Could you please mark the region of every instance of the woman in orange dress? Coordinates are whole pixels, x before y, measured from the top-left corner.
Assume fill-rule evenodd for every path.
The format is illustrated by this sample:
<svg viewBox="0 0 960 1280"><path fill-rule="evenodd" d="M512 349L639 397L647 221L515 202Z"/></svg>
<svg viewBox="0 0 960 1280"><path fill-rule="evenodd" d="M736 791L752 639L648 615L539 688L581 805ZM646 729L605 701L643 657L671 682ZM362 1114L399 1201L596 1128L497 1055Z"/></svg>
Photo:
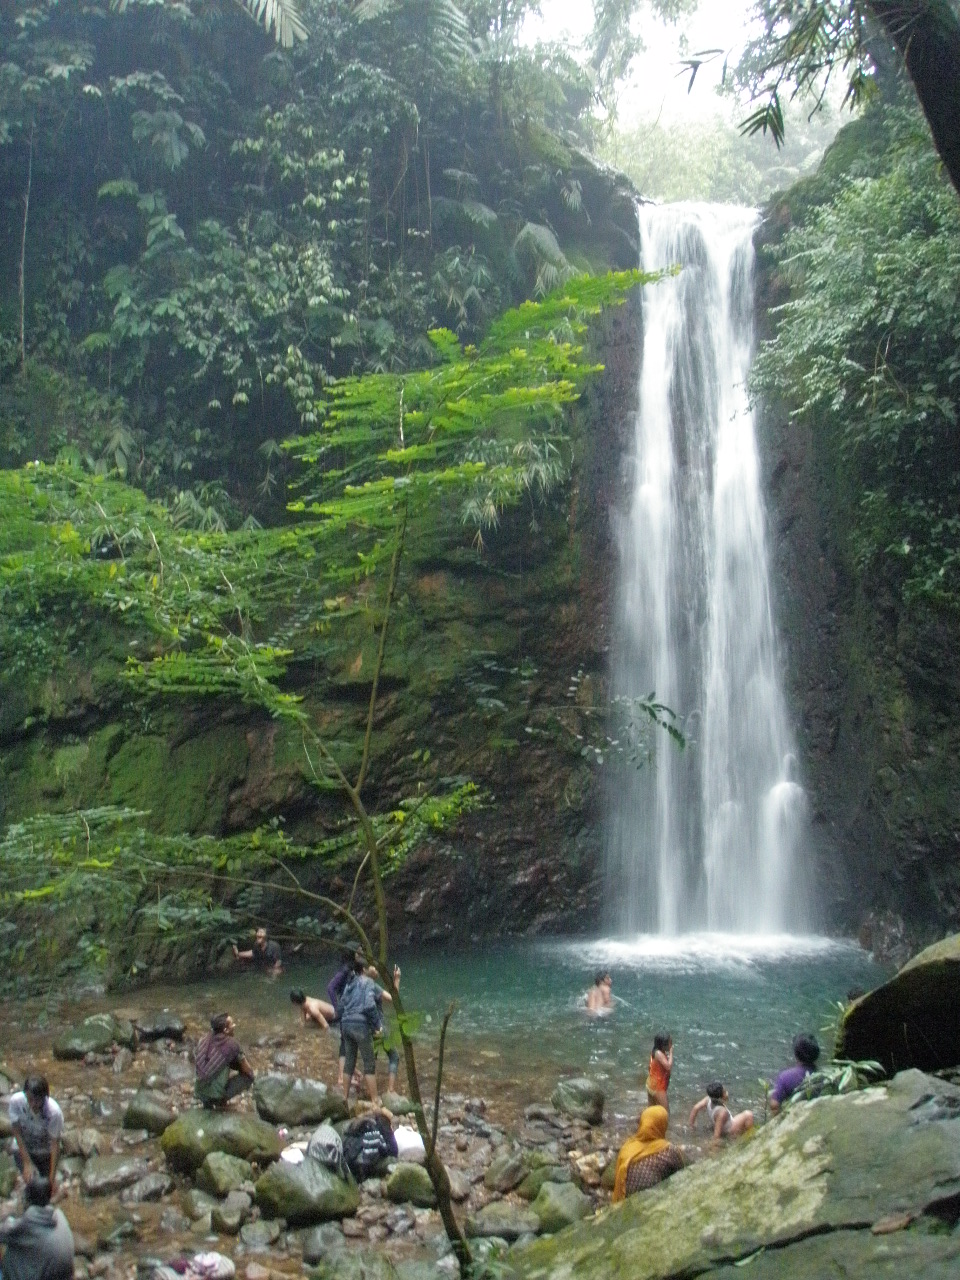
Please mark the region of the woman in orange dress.
<svg viewBox="0 0 960 1280"><path fill-rule="evenodd" d="M660 1033L655 1036L653 1047L649 1062L648 1074L645 1085L650 1106L659 1106L669 1111L667 1092L673 1065L673 1039L669 1034Z"/></svg>

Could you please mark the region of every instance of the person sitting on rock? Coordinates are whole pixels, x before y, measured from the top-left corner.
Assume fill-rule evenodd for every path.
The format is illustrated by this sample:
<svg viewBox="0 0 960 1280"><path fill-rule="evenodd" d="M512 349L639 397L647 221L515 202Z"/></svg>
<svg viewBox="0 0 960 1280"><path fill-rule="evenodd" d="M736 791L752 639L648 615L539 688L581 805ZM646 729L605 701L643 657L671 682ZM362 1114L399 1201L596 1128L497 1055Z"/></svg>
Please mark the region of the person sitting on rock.
<svg viewBox="0 0 960 1280"><path fill-rule="evenodd" d="M769 1095L770 1110L775 1114L779 1112L782 1106L803 1084L807 1077L815 1071L820 1053L820 1047L815 1037L806 1033L797 1036L793 1042L793 1050L796 1061L795 1065L780 1072Z"/></svg>
<svg viewBox="0 0 960 1280"><path fill-rule="evenodd" d="M232 948L235 959L251 962L257 971L273 976L279 975L282 971L282 957L279 945L275 940L268 940L266 927L261 926L256 929L254 942L251 948L245 951L239 951L235 943Z"/></svg>
<svg viewBox="0 0 960 1280"><path fill-rule="evenodd" d="M728 1107L729 1097L727 1091L721 1082L713 1082L707 1085L706 1094L690 1111L689 1126L693 1130L698 1115L705 1110L715 1139L723 1137L738 1137L752 1128L754 1124L754 1116L751 1110L746 1110L734 1116Z"/></svg>
<svg viewBox="0 0 960 1280"><path fill-rule="evenodd" d="M36 1174L47 1179L51 1190L55 1189L61 1137L64 1121L61 1109L50 1093L48 1082L43 1075L31 1075L25 1080L23 1089L13 1094L9 1101L9 1118L15 1143L14 1157L26 1183Z"/></svg>
<svg viewBox="0 0 960 1280"><path fill-rule="evenodd" d="M232 1017L224 1012L210 1018L211 1031L203 1036L198 1043L195 1055L196 1076L195 1093L205 1108L223 1107L241 1093L250 1088L254 1081L254 1072L234 1036L235 1023Z"/></svg>
<svg viewBox="0 0 960 1280"><path fill-rule="evenodd" d="M586 1009L588 1013L601 1014L612 1008L612 979L609 971L599 971L595 976L593 985L587 993L586 998Z"/></svg>
<svg viewBox="0 0 960 1280"><path fill-rule="evenodd" d="M638 1191L652 1187L681 1169L684 1163L681 1151L667 1140L666 1135L669 1119L666 1109L660 1106L647 1107L641 1114L636 1132L621 1148L617 1158L615 1183L612 1198L613 1202L618 1202Z"/></svg>
<svg viewBox="0 0 960 1280"><path fill-rule="evenodd" d="M27 1182L25 1192L26 1210L20 1218L11 1218L0 1224L0 1246L3 1250L2 1263L2 1280L72 1280L74 1273L74 1239L68 1222L61 1209L50 1207L51 1183L45 1176L35 1176Z"/></svg>
<svg viewBox="0 0 960 1280"><path fill-rule="evenodd" d="M328 1029L331 1022L335 1021L337 1016L333 1005L318 998L306 996L302 989L296 988L291 990L290 997L291 1002L300 1007L304 1023L314 1022L323 1030Z"/></svg>

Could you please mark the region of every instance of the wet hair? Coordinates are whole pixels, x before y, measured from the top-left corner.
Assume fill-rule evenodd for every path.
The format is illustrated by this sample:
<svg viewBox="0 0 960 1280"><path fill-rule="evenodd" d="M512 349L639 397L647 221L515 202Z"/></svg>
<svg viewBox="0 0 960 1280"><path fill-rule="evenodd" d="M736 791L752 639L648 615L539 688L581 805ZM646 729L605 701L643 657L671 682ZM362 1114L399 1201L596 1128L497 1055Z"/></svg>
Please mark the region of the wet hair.
<svg viewBox="0 0 960 1280"><path fill-rule="evenodd" d="M706 1094L713 1102L723 1102L724 1086L720 1081L713 1081L706 1086Z"/></svg>
<svg viewBox="0 0 960 1280"><path fill-rule="evenodd" d="M35 1176L25 1185L25 1199L28 1206L45 1207L49 1205L51 1197L51 1187L49 1179L43 1176Z"/></svg>
<svg viewBox="0 0 960 1280"><path fill-rule="evenodd" d="M302 989L296 988L290 990L290 998L291 1002L297 1005L303 1005L305 1002L305 994Z"/></svg>
<svg viewBox="0 0 960 1280"><path fill-rule="evenodd" d="M660 1051L666 1053L669 1049L671 1044L672 1038L668 1033L661 1033L654 1035L653 1048L654 1052Z"/></svg>
<svg viewBox="0 0 960 1280"><path fill-rule="evenodd" d="M221 1034L226 1031L229 1015L225 1013L219 1013L214 1015L210 1019L210 1024L212 1031L216 1034Z"/></svg>
<svg viewBox="0 0 960 1280"><path fill-rule="evenodd" d="M594 981L594 985L599 986L609 977L608 971L604 970L595 972Z"/></svg>
<svg viewBox="0 0 960 1280"><path fill-rule="evenodd" d="M27 1098L41 1101L45 1110L46 1102L50 1095L49 1085L45 1075L31 1075L24 1080L23 1091Z"/></svg>
<svg viewBox="0 0 960 1280"><path fill-rule="evenodd" d="M367 966L365 959L361 953L357 952L354 957L353 962L353 971L358 975L363 974Z"/></svg>
<svg viewBox="0 0 960 1280"><path fill-rule="evenodd" d="M815 1037L807 1033L802 1033L793 1040L793 1050L795 1057L800 1064L811 1069L815 1068L820 1055L820 1046Z"/></svg>

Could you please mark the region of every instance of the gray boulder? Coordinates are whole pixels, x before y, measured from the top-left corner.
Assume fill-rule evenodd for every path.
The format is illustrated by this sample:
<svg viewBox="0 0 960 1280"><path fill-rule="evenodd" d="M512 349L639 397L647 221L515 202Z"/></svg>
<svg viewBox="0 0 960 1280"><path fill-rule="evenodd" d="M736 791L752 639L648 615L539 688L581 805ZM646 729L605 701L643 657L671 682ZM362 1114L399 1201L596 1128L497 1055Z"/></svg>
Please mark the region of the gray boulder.
<svg viewBox="0 0 960 1280"><path fill-rule="evenodd" d="M244 1184L253 1181L253 1170L251 1164L247 1161L220 1151L212 1151L207 1155L196 1176L196 1184L199 1189L213 1196L220 1198L226 1197L229 1193L240 1188Z"/></svg>
<svg viewBox="0 0 960 1280"><path fill-rule="evenodd" d="M668 1276L708 1274L730 1280L741 1274L731 1264L751 1260L750 1275L807 1280L836 1274L868 1278L949 1275L939 1243L947 1238L930 1234L927 1223L942 1214L955 1218L956 1188L960 1186L960 1087L908 1070L887 1085L845 1095L796 1102L749 1138L729 1144L722 1154L689 1167L667 1181L565 1231L512 1252L510 1262L518 1280L573 1274L580 1280L658 1280ZM951 1235L953 1267L960 1256L960 1238ZM882 1264L884 1242L894 1265Z"/></svg>
<svg viewBox="0 0 960 1280"><path fill-rule="evenodd" d="M146 1042L155 1041L161 1039L170 1039L178 1042L183 1040L185 1032L185 1025L180 1017L165 1011L137 1019L135 1024L140 1040Z"/></svg>
<svg viewBox="0 0 960 1280"><path fill-rule="evenodd" d="M540 1231L554 1233L577 1222L592 1212L592 1204L589 1198L575 1185L570 1181L563 1183L544 1182L536 1198L531 1205L531 1211L540 1219Z"/></svg>
<svg viewBox="0 0 960 1280"><path fill-rule="evenodd" d="M557 1111L564 1115L583 1120L592 1125L599 1124L602 1119L605 1096L602 1089L594 1082L586 1078L578 1078L559 1081L550 1099Z"/></svg>
<svg viewBox="0 0 960 1280"><path fill-rule="evenodd" d="M325 1257L319 1260L315 1270L312 1274L313 1280L398 1280L397 1269L387 1256L371 1248L355 1248L339 1254Z"/></svg>
<svg viewBox="0 0 960 1280"><path fill-rule="evenodd" d="M180 1202L184 1211L191 1221L198 1221L209 1215L218 1202L206 1193L194 1188L190 1188L181 1195Z"/></svg>
<svg viewBox="0 0 960 1280"><path fill-rule="evenodd" d="M338 1257L343 1254L346 1247L345 1239L339 1226L333 1223L327 1223L304 1231L300 1240L303 1259L306 1264L311 1265Z"/></svg>
<svg viewBox="0 0 960 1280"><path fill-rule="evenodd" d="M257 1181L255 1189L256 1202L265 1216L285 1219L293 1226L306 1226L353 1216L360 1204L360 1193L355 1183L343 1179L316 1160L306 1159L299 1166L278 1160Z"/></svg>
<svg viewBox="0 0 960 1280"><path fill-rule="evenodd" d="M254 1102L259 1116L270 1123L303 1126L318 1124L326 1120L337 1121L347 1116L348 1109L341 1093L329 1091L323 1082L280 1074L257 1076L253 1090Z"/></svg>
<svg viewBox="0 0 960 1280"><path fill-rule="evenodd" d="M528 1173L530 1167L527 1155L522 1150L504 1152L494 1158L484 1174L484 1185L490 1190L505 1194L520 1184Z"/></svg>
<svg viewBox="0 0 960 1280"><path fill-rule="evenodd" d="M130 1101L123 1117L123 1128L129 1130L144 1130L155 1136L161 1135L177 1116L164 1095L148 1090L139 1090Z"/></svg>
<svg viewBox="0 0 960 1280"><path fill-rule="evenodd" d="M148 1161L142 1156L125 1154L110 1156L95 1156L88 1160L81 1176L81 1185L85 1194L92 1197L114 1194L135 1183L146 1176L149 1171Z"/></svg>
<svg viewBox="0 0 960 1280"><path fill-rule="evenodd" d="M134 1049L136 1042L136 1033L131 1022L119 1019L108 1013L91 1015L78 1025L65 1032L54 1042L53 1051L54 1057L61 1060L82 1059L89 1053L98 1054L109 1053L115 1045Z"/></svg>
<svg viewBox="0 0 960 1280"><path fill-rule="evenodd" d="M165 1130L161 1139L161 1146L170 1168L193 1175L212 1151L220 1151L261 1165L279 1159L282 1144L275 1129L265 1122L248 1114L193 1109L184 1113Z"/></svg>
<svg viewBox="0 0 960 1280"><path fill-rule="evenodd" d="M395 1165L384 1184L384 1192L387 1198L395 1203L409 1203L421 1208L431 1208L437 1205L436 1195L427 1170L418 1164L400 1162Z"/></svg>
<svg viewBox="0 0 960 1280"><path fill-rule="evenodd" d="M527 1200L532 1201L536 1199L542 1186L546 1183L570 1183L573 1179L572 1171L569 1166L557 1166L545 1165L533 1169L523 1180L516 1189L518 1195Z"/></svg>
<svg viewBox="0 0 960 1280"><path fill-rule="evenodd" d="M467 1217L465 1227L465 1234L469 1237L497 1237L513 1242L527 1233L537 1233L540 1228L540 1219L529 1209L521 1208L507 1201L496 1201L483 1206L478 1212Z"/></svg>
<svg viewBox="0 0 960 1280"><path fill-rule="evenodd" d="M210 1212L211 1228L220 1234L235 1236L239 1234L242 1226L249 1219L252 1206L252 1199L246 1192L235 1190L230 1192L222 1203L217 1204Z"/></svg>
<svg viewBox="0 0 960 1280"><path fill-rule="evenodd" d="M946 1016L945 1011L960 1009L960 934L955 934L927 948L905 965L891 980L854 1002L844 1013L835 1051L837 1057L853 1060L877 1060L890 1074L912 1067L928 1071L942 1070L960 1065L960 1017Z"/></svg>
<svg viewBox="0 0 960 1280"><path fill-rule="evenodd" d="M278 1222L265 1219L245 1223L241 1228L240 1233L241 1239L249 1252L264 1252L277 1242L281 1233L281 1227Z"/></svg>
<svg viewBox="0 0 960 1280"><path fill-rule="evenodd" d="M121 1202L125 1204L136 1204L156 1201L161 1199L172 1191L174 1186L172 1178L165 1172L159 1171L148 1174L124 1190L121 1195Z"/></svg>

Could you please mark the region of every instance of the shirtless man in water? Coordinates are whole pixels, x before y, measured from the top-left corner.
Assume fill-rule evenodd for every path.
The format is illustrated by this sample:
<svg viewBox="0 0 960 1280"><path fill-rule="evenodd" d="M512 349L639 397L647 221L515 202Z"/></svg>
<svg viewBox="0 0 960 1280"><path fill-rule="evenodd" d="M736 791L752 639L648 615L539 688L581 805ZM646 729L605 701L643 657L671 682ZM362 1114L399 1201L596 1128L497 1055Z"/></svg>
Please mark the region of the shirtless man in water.
<svg viewBox="0 0 960 1280"><path fill-rule="evenodd" d="M586 995L586 1010L591 1013L600 1013L612 1008L612 978L608 971L601 971L596 974L593 985Z"/></svg>

